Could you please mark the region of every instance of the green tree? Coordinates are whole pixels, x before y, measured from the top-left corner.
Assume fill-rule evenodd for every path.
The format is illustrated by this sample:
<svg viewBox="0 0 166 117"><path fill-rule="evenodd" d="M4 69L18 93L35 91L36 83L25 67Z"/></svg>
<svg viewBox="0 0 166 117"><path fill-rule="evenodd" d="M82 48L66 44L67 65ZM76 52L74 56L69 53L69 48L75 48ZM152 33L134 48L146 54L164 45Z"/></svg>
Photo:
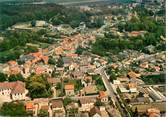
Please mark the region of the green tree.
<svg viewBox="0 0 166 117"><path fill-rule="evenodd" d="M22 75L20 74L16 74L18 75L10 75L8 78L9 82L18 81L24 81L24 79Z"/></svg>
<svg viewBox="0 0 166 117"><path fill-rule="evenodd" d="M29 91L29 94L31 98L38 98L47 97L51 96L52 92L51 93L51 88L48 82L44 76L37 75L34 75L30 76L30 77L26 79L26 87Z"/></svg>
<svg viewBox="0 0 166 117"><path fill-rule="evenodd" d="M76 50L76 54L77 54L81 55L83 51L87 50L86 49L81 47L80 45Z"/></svg>
<svg viewBox="0 0 166 117"><path fill-rule="evenodd" d="M64 98L63 102L64 106L66 106L72 102L72 99L68 97Z"/></svg>
<svg viewBox="0 0 166 117"><path fill-rule="evenodd" d="M64 63L62 58L61 55L57 62L57 67L63 67Z"/></svg>
<svg viewBox="0 0 166 117"><path fill-rule="evenodd" d="M54 58L50 57L49 58L48 63L52 65L56 65L56 60Z"/></svg>
<svg viewBox="0 0 166 117"><path fill-rule="evenodd" d="M99 100L97 100L94 105L98 107L105 105L103 104L105 103L103 103Z"/></svg>
<svg viewBox="0 0 166 117"><path fill-rule="evenodd" d="M62 83L58 82L56 86L56 89L61 89L62 85Z"/></svg>
<svg viewBox="0 0 166 117"><path fill-rule="evenodd" d="M0 73L0 82L3 82L7 80L6 77L7 79L7 75L6 75L2 73Z"/></svg>
<svg viewBox="0 0 166 117"><path fill-rule="evenodd" d="M38 114L38 117L49 117L48 111L42 110L40 110Z"/></svg>
<svg viewBox="0 0 166 117"><path fill-rule="evenodd" d="M31 22L31 26L34 27L36 26L36 20L32 20Z"/></svg>
<svg viewBox="0 0 166 117"><path fill-rule="evenodd" d="M10 103L6 102L2 105L2 106L0 110L0 113L4 116L18 116L25 117L26 115L26 111L23 103L19 102L8 102Z"/></svg>

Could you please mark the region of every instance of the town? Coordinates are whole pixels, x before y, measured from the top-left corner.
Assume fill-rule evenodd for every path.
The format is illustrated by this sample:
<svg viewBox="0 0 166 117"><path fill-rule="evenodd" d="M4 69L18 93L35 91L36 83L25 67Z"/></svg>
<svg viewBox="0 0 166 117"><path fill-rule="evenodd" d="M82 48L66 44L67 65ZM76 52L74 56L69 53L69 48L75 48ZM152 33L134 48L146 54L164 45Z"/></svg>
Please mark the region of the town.
<svg viewBox="0 0 166 117"><path fill-rule="evenodd" d="M36 4L31 6L31 3L17 5L17 2L2 2L1 8L2 20L0 23L1 32L0 33L0 116L37 117L166 117L166 94L165 90L166 82L166 63L165 10L166 4L161 0L137 0L133 2L121 3L98 3L89 5L75 5L72 7L68 7L55 4ZM5 9L6 6L10 9Z"/></svg>

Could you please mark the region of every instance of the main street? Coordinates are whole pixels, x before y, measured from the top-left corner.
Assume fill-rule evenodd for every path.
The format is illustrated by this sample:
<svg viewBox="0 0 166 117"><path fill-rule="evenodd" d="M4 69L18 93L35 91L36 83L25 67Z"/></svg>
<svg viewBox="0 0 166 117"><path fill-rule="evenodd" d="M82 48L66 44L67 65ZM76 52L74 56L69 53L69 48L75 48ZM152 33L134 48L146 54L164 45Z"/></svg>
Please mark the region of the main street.
<svg viewBox="0 0 166 117"><path fill-rule="evenodd" d="M109 79L109 78L106 73L105 70L105 66L103 67L101 67L96 70L96 73L100 74L102 77L103 82L105 86L109 96L110 96L114 104L116 105L120 112L122 116L122 117L126 117L128 115L125 114L125 110L122 108L120 102L119 104L119 99L118 101L116 94L115 96L116 90L115 92L113 88L112 85L113 87L112 83L110 83L108 79Z"/></svg>

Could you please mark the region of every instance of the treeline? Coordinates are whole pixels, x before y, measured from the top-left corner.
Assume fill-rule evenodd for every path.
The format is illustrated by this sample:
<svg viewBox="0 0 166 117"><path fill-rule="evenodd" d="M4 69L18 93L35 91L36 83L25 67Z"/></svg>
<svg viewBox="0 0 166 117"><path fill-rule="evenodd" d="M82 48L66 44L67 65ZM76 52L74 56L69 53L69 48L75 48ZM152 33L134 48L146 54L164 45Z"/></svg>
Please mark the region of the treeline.
<svg viewBox="0 0 166 117"><path fill-rule="evenodd" d="M158 74L160 75L155 75L143 76L141 79L147 84L153 85L154 84L164 84L165 82L165 74Z"/></svg>
<svg viewBox="0 0 166 117"><path fill-rule="evenodd" d="M131 49L145 52L145 47L151 45L155 46L157 50L165 50L164 47L166 47L166 46L163 42L162 44L161 36L165 37L165 30L166 30L165 26L166 26L165 22L161 21L157 21L149 15L149 12L145 11L143 9L139 11L136 10L138 15L137 17L133 17L130 21L128 21L121 23L118 24L117 27L118 28L120 32L124 32L124 34L127 30L128 32L135 31L146 31L147 33L142 36L143 35L136 37L129 37L125 36L123 37L113 36L111 32L107 34L105 34L105 36L106 37L97 39L95 43L92 46L92 52L103 56L110 54L110 52L116 53L125 49ZM145 14L148 13L147 15Z"/></svg>
<svg viewBox="0 0 166 117"><path fill-rule="evenodd" d="M52 20L51 20L53 24L63 24L61 23L72 24L70 25L74 27L78 25L79 25L80 22L85 21L83 22L88 22L89 16L84 13L79 11L74 8L68 8L54 4L33 5L27 5L29 4L23 5L24 4L17 6L19 5L13 5L1 4L0 7L1 10L0 11L1 16L0 17L0 28L3 29L4 29L13 25L18 22L23 22L35 20L42 20L49 21L52 17Z"/></svg>
<svg viewBox="0 0 166 117"><path fill-rule="evenodd" d="M31 31L6 31L6 32L2 34L4 38L5 39L1 42L0 43L0 63L6 62L10 60L13 60L18 59L21 54L30 53L30 52L34 52L38 51L38 48L35 46L28 46L25 44L30 43L36 44L43 43L49 43L47 44L53 43L54 40L46 39L48 38L44 39L42 37L46 32L47 31L43 29L37 32Z"/></svg>
<svg viewBox="0 0 166 117"><path fill-rule="evenodd" d="M92 52L99 55L104 56L106 56L110 54L111 53L116 53L122 51L126 49L130 49L144 52L146 53L145 47L150 45L154 45L155 46L157 50L165 50L166 45L164 44L160 44L160 39L161 41L160 37L157 37L156 34L147 33L149 34L145 34L145 36L140 36L136 37L128 38L123 39L118 37L116 38L105 38L107 37L97 39L95 43L92 46Z"/></svg>

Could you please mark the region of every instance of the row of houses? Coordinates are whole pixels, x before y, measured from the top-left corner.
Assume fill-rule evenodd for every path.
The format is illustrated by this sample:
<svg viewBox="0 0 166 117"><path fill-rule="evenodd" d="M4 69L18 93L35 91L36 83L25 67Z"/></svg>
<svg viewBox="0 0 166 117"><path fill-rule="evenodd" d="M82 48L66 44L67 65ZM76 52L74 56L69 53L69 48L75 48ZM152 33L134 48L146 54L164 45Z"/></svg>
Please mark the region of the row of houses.
<svg viewBox="0 0 166 117"><path fill-rule="evenodd" d="M86 117L103 117L102 114L103 110L106 114L106 117L110 117L109 116L106 110L105 111L105 107L101 107L99 108L95 106L95 102L96 102L98 98L92 97L83 97L78 99L77 100L79 101L74 101L65 106L64 107L63 99L55 99L41 98L35 99L31 101L26 101L25 104L26 111L33 116L37 116L40 111L40 110L44 110L44 111L48 112L49 116L60 117L65 117L71 109L74 109L78 111L72 114L76 114L76 113L80 115L84 113L87 113Z"/></svg>

